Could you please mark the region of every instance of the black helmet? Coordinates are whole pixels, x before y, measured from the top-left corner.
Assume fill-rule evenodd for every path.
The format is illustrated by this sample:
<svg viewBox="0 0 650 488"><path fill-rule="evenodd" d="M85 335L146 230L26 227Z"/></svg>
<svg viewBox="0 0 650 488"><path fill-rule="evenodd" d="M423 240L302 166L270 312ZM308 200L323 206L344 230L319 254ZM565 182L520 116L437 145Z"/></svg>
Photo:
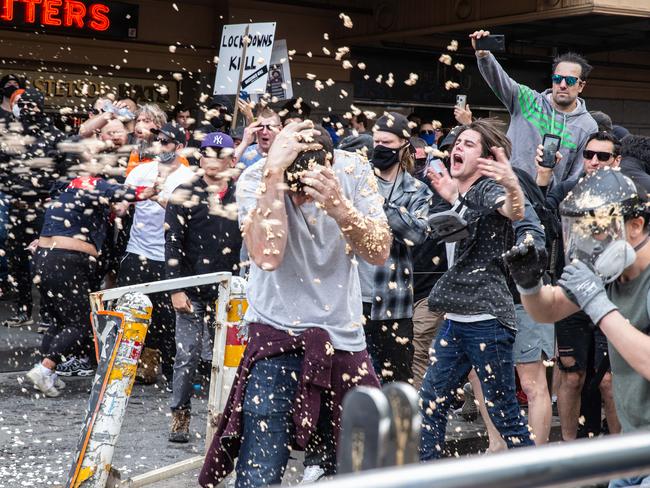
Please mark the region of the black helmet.
<svg viewBox="0 0 650 488"><path fill-rule="evenodd" d="M646 198L645 192L639 192L632 180L623 174L620 170L607 167L598 170L580 179L560 205L560 215L570 217L577 217L589 214L593 215L598 210L603 211L604 207L610 206L612 215L616 213L620 215L627 216L644 213Z"/></svg>

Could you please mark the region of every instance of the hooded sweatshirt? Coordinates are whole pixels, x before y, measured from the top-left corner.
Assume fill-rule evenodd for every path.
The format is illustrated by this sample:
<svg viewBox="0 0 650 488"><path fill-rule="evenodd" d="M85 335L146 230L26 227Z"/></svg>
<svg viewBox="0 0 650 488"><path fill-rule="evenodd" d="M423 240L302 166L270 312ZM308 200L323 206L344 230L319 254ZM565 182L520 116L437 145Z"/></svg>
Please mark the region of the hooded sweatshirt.
<svg viewBox="0 0 650 488"><path fill-rule="evenodd" d="M577 177L583 169L582 152L589 135L597 131L597 124L587 110L585 100L577 98L577 107L570 113L561 112L554 109L551 99L552 90L548 89L541 93L511 79L491 53L484 57L477 57L479 70L489 86L509 111L511 119L507 134L513 144L511 162L513 166L521 168L534 178L536 174L535 156L537 147L546 133L557 135L561 138L560 151L563 157L554 169L554 181L561 181Z"/></svg>

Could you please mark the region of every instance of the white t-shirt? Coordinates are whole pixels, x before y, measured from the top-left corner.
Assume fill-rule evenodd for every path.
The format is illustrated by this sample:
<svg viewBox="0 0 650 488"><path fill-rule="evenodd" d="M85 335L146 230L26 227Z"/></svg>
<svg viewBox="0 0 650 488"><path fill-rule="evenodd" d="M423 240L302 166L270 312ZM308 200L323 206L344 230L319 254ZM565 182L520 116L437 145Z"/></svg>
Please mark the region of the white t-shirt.
<svg viewBox="0 0 650 488"><path fill-rule="evenodd" d="M135 211L128 244L126 251L132 253L144 256L148 259L164 262L165 258L164 248L165 244L164 232L165 210L159 203L149 200L135 202ZM159 163L156 161L140 164L133 169L126 178L125 183L130 186L145 186L150 187L154 185L159 176ZM174 190L180 185L189 182L194 176L194 172L182 164L166 177L159 196L165 200L169 199ZM163 170L165 165L161 165Z"/></svg>
<svg viewBox="0 0 650 488"><path fill-rule="evenodd" d="M328 333L335 349L356 352L366 348L362 319L362 307L359 275L355 264L358 260L352 252L346 252L346 241L335 221L312 203L295 206L286 193L285 202L288 224L288 238L283 261L275 271L264 271L252 262L247 289L248 309L245 316L246 321L262 323L298 334L312 327L324 328ZM385 220L375 177L369 164L352 153L335 150L333 168L339 179L344 194L363 215ZM240 223L256 205L265 162L264 158L246 169L238 180L236 194Z"/></svg>

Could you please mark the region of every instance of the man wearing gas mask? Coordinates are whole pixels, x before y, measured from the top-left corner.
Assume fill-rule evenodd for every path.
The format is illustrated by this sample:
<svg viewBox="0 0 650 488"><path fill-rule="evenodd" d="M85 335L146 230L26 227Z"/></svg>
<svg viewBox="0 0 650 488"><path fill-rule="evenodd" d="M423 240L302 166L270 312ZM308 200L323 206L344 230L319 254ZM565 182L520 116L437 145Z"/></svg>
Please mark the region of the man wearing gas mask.
<svg viewBox="0 0 650 488"><path fill-rule="evenodd" d="M568 440L576 439L578 432L578 422L581 414L582 392L588 374L589 358L593 356L593 370L597 377L603 375L598 386L603 403L609 432L614 433L620 432L620 424L617 417L612 393L611 372L606 366L607 356L607 340L600 330L594 329L585 313L580 312L557 323L555 329L559 359L560 383L558 389L558 407L563 439ZM615 168L619 166L621 159L620 154L621 146L619 142L611 133L600 131L592 134L588 137L583 154L583 171L580 176L591 174L601 168L610 167ZM579 178L561 181L546 193L546 205L551 210L557 213L561 203L573 190L578 182ZM537 182L544 192L551 179L552 170L539 165L543 148L539 146L537 153ZM562 247L559 241L557 255L551 258L556 264L553 270L559 277L565 264L562 258Z"/></svg>
<svg viewBox="0 0 650 488"><path fill-rule="evenodd" d="M135 210L125 254L120 264L118 275L118 287L161 280L165 278L165 247L164 224L167 201L178 186L190 182L195 173L182 163L182 153L186 140L185 131L174 123L166 123L160 129L150 128L154 137L152 151L157 153L155 161L141 163L132 170L127 177L125 183L130 186L156 187L159 191L156 201L148 200L133 203ZM143 383L154 383L157 378L157 367L162 352L162 373L169 383L172 379L175 350L174 329L175 318L169 295L163 293L150 295L153 305L152 322L147 337L141 360L148 367L137 370ZM117 215L125 215L128 205L121 204Z"/></svg>
<svg viewBox="0 0 650 488"><path fill-rule="evenodd" d="M415 147L411 146L409 123L405 116L391 111L379 118L373 128L373 138L374 148L371 162L377 177L379 192L384 199L384 209L393 237L389 259L380 267L359 259L358 265L365 320L365 330L369 353L382 382L402 381L406 382L412 379L413 345L413 266L412 247L425 241L430 233L427 220L432 193L427 185L413 177Z"/></svg>
<svg viewBox="0 0 650 488"><path fill-rule="evenodd" d="M557 286L543 286L541 281L544 265L533 245L514 248L506 254L506 260L522 297L522 302L532 317L539 322L557 322L581 309L588 315L592 323L607 336L613 380L613 394L623 433L650 427L650 364L647 359L650 354L650 308L650 246L648 201L645 190L637 186L619 170L602 168L582 179L559 207L562 217L567 264ZM613 481L609 487L645 485L641 478Z"/></svg>
<svg viewBox="0 0 650 488"><path fill-rule="evenodd" d="M16 292L17 300L15 314L4 322L6 326L17 327L33 323L31 316L32 312L32 281L30 271L31 252L27 248L33 240L37 238L43 222L44 206L50 195L49 190L56 181L66 177L65 163L59 156L57 145L64 137L63 133L55 127L45 112L45 98L41 92L33 88L27 88L16 104L19 109L19 120L22 130L21 134L25 137L21 145L10 147L2 154L0 161L0 182L3 192L11 197L11 207L9 211L7 250L10 280Z"/></svg>

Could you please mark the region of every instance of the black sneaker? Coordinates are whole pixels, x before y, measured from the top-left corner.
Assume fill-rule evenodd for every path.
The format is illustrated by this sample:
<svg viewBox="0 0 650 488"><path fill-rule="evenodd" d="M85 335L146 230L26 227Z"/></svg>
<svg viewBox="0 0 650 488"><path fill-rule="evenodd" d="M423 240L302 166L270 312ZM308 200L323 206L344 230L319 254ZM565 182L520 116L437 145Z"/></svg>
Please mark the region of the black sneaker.
<svg viewBox="0 0 650 488"><path fill-rule="evenodd" d="M67 377L76 376L84 377L91 376L95 374L94 370L87 359L70 358L72 359L58 365L56 369L56 373L61 376Z"/></svg>
<svg viewBox="0 0 650 488"><path fill-rule="evenodd" d="M34 323L30 315L29 315L24 312L20 312L12 317L2 322L4 326L12 328L16 328L31 325Z"/></svg>

